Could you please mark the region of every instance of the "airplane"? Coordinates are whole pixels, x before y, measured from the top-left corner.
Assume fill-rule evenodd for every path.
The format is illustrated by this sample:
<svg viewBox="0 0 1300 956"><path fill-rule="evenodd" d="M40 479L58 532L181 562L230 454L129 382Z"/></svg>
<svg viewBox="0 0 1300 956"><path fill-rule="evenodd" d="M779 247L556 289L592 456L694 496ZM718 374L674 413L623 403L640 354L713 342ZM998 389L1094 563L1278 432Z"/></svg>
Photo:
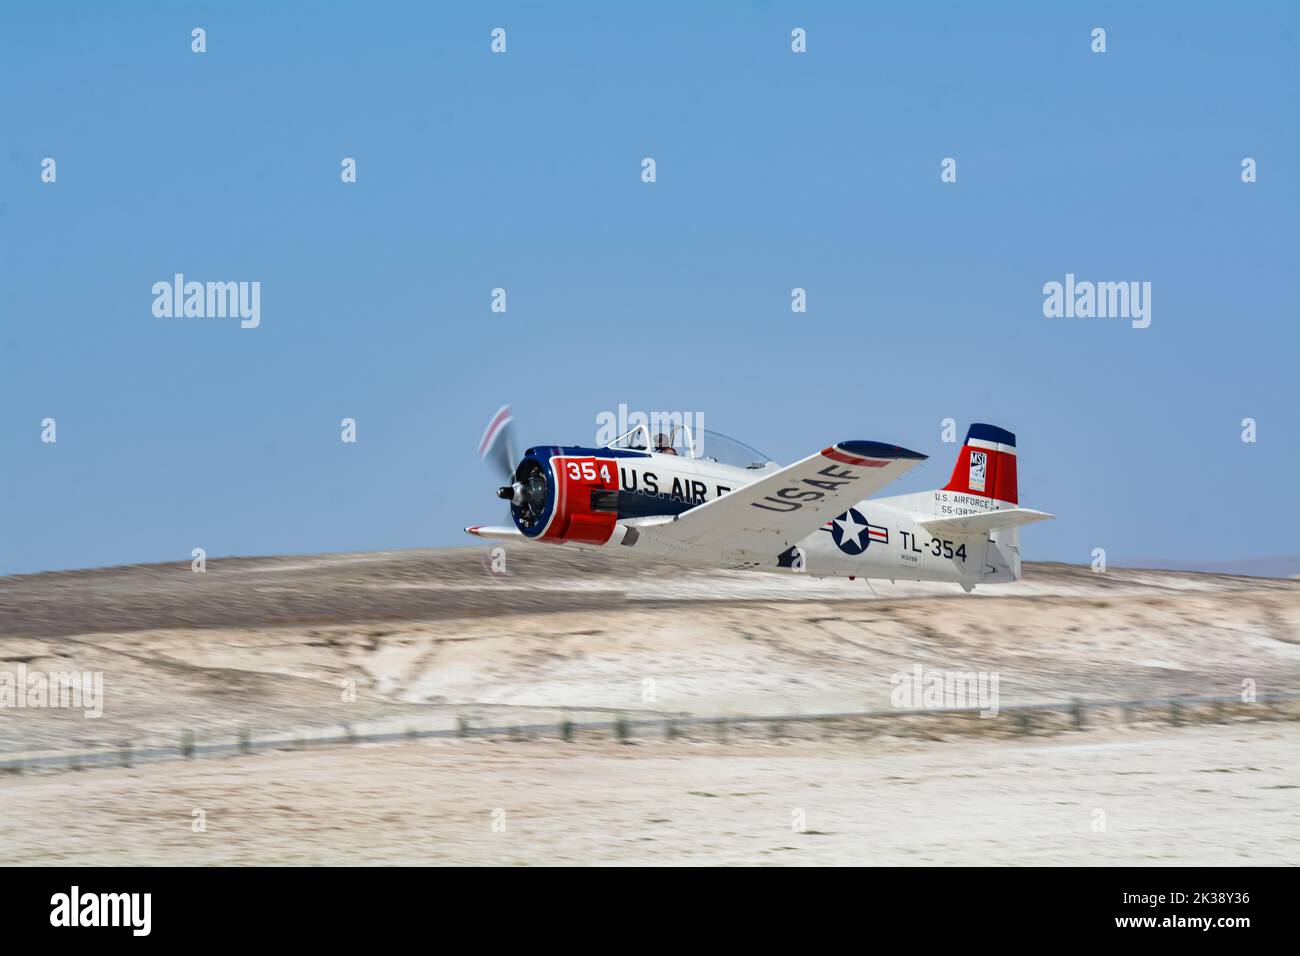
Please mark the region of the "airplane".
<svg viewBox="0 0 1300 956"><path fill-rule="evenodd" d="M948 484L939 489L889 497L870 497L926 459L926 455L884 442L857 440L840 441L783 468L749 446L707 429L697 435L684 423L652 436L644 422L602 446L533 446L516 460L512 413L505 405L491 420L480 443L480 457L494 465L507 481L496 494L509 502L513 526L468 526L466 533L484 539L612 549L649 560L689 566L807 574L811 576L951 582L970 592L979 584L1020 580L1019 527L1055 516L1018 505L1016 437L1009 430L980 422L970 425Z"/></svg>

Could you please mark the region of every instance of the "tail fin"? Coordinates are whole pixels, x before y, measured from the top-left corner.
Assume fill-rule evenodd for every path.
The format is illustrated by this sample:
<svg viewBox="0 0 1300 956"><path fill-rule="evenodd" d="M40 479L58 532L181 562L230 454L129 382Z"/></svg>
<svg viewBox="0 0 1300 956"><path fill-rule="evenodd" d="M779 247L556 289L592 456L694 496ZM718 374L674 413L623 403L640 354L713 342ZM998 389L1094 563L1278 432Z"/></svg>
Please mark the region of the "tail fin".
<svg viewBox="0 0 1300 956"><path fill-rule="evenodd" d="M960 452L950 481L942 490L989 498L994 508L1015 507L1018 503L1016 440L1014 434L1002 428L988 424L974 423L969 428L964 444Z"/></svg>

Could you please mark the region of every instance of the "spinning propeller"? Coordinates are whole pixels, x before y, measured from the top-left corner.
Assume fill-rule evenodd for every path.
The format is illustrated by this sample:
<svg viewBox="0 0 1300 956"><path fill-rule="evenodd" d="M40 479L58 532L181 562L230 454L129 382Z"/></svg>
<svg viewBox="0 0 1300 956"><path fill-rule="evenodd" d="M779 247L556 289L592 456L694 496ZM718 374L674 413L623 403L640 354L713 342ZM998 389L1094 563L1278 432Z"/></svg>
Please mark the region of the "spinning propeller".
<svg viewBox="0 0 1300 956"><path fill-rule="evenodd" d="M480 458L489 464L506 483L497 489L497 497L510 502L512 515L517 513L524 525L530 526L536 522L544 509L547 493L547 479L544 469L534 460L525 461L516 469L520 456L510 405L501 407L491 419L481 439L479 450Z"/></svg>

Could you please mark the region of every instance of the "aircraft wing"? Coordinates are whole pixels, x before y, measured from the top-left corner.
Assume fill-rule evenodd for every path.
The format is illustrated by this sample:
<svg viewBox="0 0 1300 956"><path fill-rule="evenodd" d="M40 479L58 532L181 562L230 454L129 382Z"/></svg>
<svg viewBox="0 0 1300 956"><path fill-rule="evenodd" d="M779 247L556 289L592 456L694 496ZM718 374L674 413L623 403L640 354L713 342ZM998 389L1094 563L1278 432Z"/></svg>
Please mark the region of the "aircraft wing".
<svg viewBox="0 0 1300 956"><path fill-rule="evenodd" d="M739 566L747 563L740 552L754 552L770 560L857 502L873 494L928 457L893 445L868 441L844 441L669 520L638 530L660 549L675 554L699 550L733 556Z"/></svg>

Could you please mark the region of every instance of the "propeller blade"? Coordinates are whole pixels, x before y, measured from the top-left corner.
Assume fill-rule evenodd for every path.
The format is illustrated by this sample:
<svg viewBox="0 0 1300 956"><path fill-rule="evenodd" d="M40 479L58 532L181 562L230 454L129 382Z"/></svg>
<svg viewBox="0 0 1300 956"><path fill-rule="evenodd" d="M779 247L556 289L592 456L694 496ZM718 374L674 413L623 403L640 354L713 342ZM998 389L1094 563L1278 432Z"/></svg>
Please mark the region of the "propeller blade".
<svg viewBox="0 0 1300 956"><path fill-rule="evenodd" d="M500 408L490 421L481 440L479 450L480 458L490 464L504 481L511 482L517 461L517 446L514 433L514 422L509 404Z"/></svg>

